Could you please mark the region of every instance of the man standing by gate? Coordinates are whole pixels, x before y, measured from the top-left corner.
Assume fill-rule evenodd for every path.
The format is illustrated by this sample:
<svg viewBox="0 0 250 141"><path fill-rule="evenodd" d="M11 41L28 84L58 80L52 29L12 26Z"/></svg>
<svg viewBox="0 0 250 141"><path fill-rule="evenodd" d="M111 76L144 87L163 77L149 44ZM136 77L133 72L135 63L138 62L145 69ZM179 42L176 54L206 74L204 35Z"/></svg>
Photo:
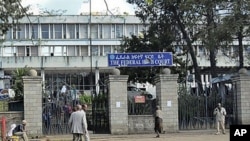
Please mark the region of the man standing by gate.
<svg viewBox="0 0 250 141"><path fill-rule="evenodd" d="M215 134L220 134L220 126L222 129L222 133L225 134L225 120L226 112L225 108L221 106L221 103L218 103L218 105L214 110L214 112L213 112L216 118L216 123L217 133Z"/></svg>

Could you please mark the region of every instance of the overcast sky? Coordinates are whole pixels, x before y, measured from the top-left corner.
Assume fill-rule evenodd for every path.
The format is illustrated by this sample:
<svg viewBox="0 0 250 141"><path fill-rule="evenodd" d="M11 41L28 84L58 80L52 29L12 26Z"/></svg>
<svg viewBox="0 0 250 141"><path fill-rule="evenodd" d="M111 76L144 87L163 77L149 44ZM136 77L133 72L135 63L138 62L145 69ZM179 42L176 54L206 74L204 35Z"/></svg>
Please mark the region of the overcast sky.
<svg viewBox="0 0 250 141"><path fill-rule="evenodd" d="M68 11L64 14L67 15L77 15L81 13L81 12L88 13L89 11L89 0L22 0L22 5L24 6L31 5L31 8L34 14L39 14L39 9L54 10L66 10ZM126 12L130 14L134 15L134 7L126 2L126 0L106 0L108 5L109 10L110 10L115 14L123 14L123 12ZM91 11L94 12L106 12L107 10L104 0L91 0Z"/></svg>

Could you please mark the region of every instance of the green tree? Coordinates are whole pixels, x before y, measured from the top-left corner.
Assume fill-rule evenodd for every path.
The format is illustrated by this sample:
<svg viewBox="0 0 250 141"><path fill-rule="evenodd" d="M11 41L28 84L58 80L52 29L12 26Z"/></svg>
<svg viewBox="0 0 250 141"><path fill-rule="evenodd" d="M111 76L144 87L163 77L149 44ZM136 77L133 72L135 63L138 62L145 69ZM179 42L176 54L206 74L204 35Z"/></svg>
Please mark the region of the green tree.
<svg viewBox="0 0 250 141"><path fill-rule="evenodd" d="M27 11L28 11L29 7L22 7L21 2L21 0L1 0L0 3L0 36L5 34L9 29L11 27L17 23L18 23L18 20L25 16Z"/></svg>
<svg viewBox="0 0 250 141"><path fill-rule="evenodd" d="M152 31L149 30L149 38L152 38L152 44L154 44L153 49L157 51L163 51L163 50L158 50L154 47L160 46L164 47L164 52L165 51L169 51L175 53L175 48L176 48L175 44L178 44L182 46L183 54L189 53L191 58L192 64L193 64L191 69L195 69L195 78L201 83L200 70L197 61L194 49L192 43L197 40L196 32L192 34L193 29L197 22L200 17L195 15L193 7L191 2L187 3L187 1L180 1L168 0L170 1L162 0L154 0L150 1L134 0L127 0L128 3L137 5L138 9L135 14L143 21L146 22L146 21L150 23L150 28ZM177 70L181 70L183 71L188 68L182 66L188 62L184 63L182 59L178 60L174 58ZM161 34L150 34L153 30L153 32L160 32ZM181 73L179 74L185 74L186 71ZM186 60L186 58L182 58Z"/></svg>
<svg viewBox="0 0 250 141"><path fill-rule="evenodd" d="M26 66L23 68L17 68L16 70L12 71L12 78L14 83L12 87L12 88L15 92L15 95L14 99L17 100L23 100L24 92L24 87L22 77L24 76L28 76L29 74L30 68Z"/></svg>
<svg viewBox="0 0 250 141"><path fill-rule="evenodd" d="M199 26L197 31L195 32L198 33L195 38L203 44L202 48L205 48L208 52L210 63L210 73L213 77L217 77L218 70L217 67L217 56L218 50L221 50L223 46L226 46L232 41L228 29L224 28L222 21L221 23L221 18L222 20L224 15L222 12L226 7L224 6L226 1L224 0L205 0L197 1L193 0L191 1L193 6L192 11L193 11L193 15L199 15L194 26Z"/></svg>
<svg viewBox="0 0 250 141"><path fill-rule="evenodd" d="M234 52L239 58L239 68L237 69L240 69L244 67L244 57L243 53L244 49L243 42L244 38L249 36L250 30L250 21L249 23L250 17L249 15L250 11L250 1L248 0L232 0L232 1L225 3L225 9L228 9L226 14L227 14L223 20L223 27L227 29L227 30L230 34L233 39L238 41L238 49Z"/></svg>
<svg viewBox="0 0 250 141"><path fill-rule="evenodd" d="M223 10L227 10L228 6L224 6L229 2L226 0L184 0L180 1L172 0L127 0L127 2L131 4L135 4L139 7L135 13L142 21L149 21L150 26L160 23L160 21L168 21L166 25L175 30L174 37L175 44L183 43L183 52L190 54L191 61L188 68L192 73L193 69L195 73L195 78L197 82L201 82L201 69L198 64L197 59L195 52L194 45L203 45L202 47L209 51L208 52L210 63L210 73L213 77L217 77L217 53L219 49L223 46L227 46L232 40L230 33L232 30L224 27L223 23L222 23L224 15ZM200 89L202 89L201 83L198 83ZM160 18L154 18L156 17L162 17Z"/></svg>

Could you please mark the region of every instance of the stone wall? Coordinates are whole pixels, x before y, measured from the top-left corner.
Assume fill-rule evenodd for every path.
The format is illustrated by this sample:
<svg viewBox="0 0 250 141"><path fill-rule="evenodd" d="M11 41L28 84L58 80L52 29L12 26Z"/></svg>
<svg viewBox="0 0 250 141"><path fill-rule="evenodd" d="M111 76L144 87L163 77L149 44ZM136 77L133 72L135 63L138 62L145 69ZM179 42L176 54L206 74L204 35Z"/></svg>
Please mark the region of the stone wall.
<svg viewBox="0 0 250 141"><path fill-rule="evenodd" d="M109 75L108 81L109 93L109 97L108 95L109 101L109 116L110 130L111 134L128 134L128 114L127 95L127 82L128 76L126 75Z"/></svg>
<svg viewBox="0 0 250 141"><path fill-rule="evenodd" d="M42 131L42 78L39 76L25 76L23 77L24 87L24 118L27 122L27 129L30 130L29 133L30 136L40 136L43 134Z"/></svg>
<svg viewBox="0 0 250 141"><path fill-rule="evenodd" d="M150 133L154 133L154 117L151 115L129 115L128 118L128 133L131 134L139 134L143 133L141 134Z"/></svg>
<svg viewBox="0 0 250 141"><path fill-rule="evenodd" d="M233 83L235 87L234 98L234 119L237 123L234 124L250 124L250 93L249 95L250 89L250 77L246 72L248 71L243 69L241 70L240 70L238 75L235 75L232 79Z"/></svg>
<svg viewBox="0 0 250 141"><path fill-rule="evenodd" d="M159 101L159 106L160 106L163 113L163 130L165 130L167 132L177 132L179 131L178 112L178 99L177 88L178 86L177 81L178 75L176 74L160 74L155 78L156 86L156 94Z"/></svg>

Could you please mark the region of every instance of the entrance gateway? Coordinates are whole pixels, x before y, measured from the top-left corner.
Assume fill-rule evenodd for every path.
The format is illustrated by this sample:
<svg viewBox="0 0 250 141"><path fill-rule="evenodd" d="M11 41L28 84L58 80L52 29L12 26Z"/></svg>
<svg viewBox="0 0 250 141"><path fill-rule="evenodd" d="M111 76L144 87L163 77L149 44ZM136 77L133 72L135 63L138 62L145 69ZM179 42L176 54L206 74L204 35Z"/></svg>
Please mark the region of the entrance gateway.
<svg viewBox="0 0 250 141"><path fill-rule="evenodd" d="M64 134L70 132L68 128L67 122L72 111L74 106L78 103L82 104L79 100L79 95L84 94L84 91L79 91L80 86L76 85L67 79L72 77L71 76L66 78L60 75L60 77L51 75L50 80L45 85L45 90L43 95L47 95L43 99L43 134ZM109 129L110 124L109 113L109 102L108 97L109 89L108 85L104 80L105 76L102 76L99 81L96 85L92 86L94 90L97 84L100 89L98 93L94 92L91 93L92 99L92 104L88 106L89 111L87 112L89 129L93 131L93 133L110 133ZM166 52L154 52L152 53L126 53L108 54L108 63L109 67L143 67L166 66L172 66L173 62L172 53ZM62 90L66 88L67 92L65 94ZM138 112L148 112L144 110ZM90 87L89 85L82 87ZM144 106L149 108L149 105Z"/></svg>

